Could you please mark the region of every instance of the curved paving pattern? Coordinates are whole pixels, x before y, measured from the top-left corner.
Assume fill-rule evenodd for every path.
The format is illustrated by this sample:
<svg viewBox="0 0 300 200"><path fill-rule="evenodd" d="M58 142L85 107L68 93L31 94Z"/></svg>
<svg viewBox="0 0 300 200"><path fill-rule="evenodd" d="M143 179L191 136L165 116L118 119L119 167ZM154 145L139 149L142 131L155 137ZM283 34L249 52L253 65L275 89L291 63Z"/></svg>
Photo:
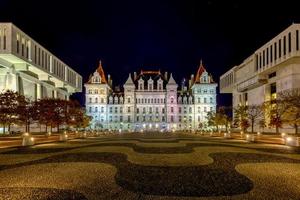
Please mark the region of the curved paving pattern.
<svg viewBox="0 0 300 200"><path fill-rule="evenodd" d="M115 182L124 189L137 193L148 195L153 195L187 197L205 197L228 196L244 194L250 191L254 188L254 182L244 175L235 170L239 164L256 163L300 163L300 159L293 159L282 156L272 155L269 153L288 154L298 152L297 148L284 149L276 148L267 148L242 146L237 146L233 143L223 142L200 138L195 139L194 138L167 138L163 139L135 138L111 138L95 139L96 143L84 144L84 140L75 142L84 145L72 147L72 146L56 148L37 148L20 148L1 153L8 155L21 154L25 156L28 154L59 153L42 159L10 165L0 165L0 170L14 169L38 164L53 163L78 162L89 163L104 163L112 165L118 170L115 176ZM213 163L204 165L190 166L149 166L133 163L129 161L125 153L99 152L79 152L86 147L100 148L107 147L125 147L133 149L136 152L143 154L182 154L197 153L199 147L203 148L207 147L211 148L216 147L227 147L242 148L246 150L256 151L260 153L228 152L212 152L208 155L213 159ZM189 141L184 146L164 147L163 143L180 143L185 141ZM150 143L146 147L138 144L140 143ZM1 188L0 195L4 189L8 190L13 188ZM80 193L76 193L75 197L81 198ZM80 153L75 153L69 150L75 150ZM52 194L50 190L44 193ZM151 148L151 143L156 144ZM157 147L160 143L163 147ZM69 193L65 191L67 196Z"/></svg>
<svg viewBox="0 0 300 200"><path fill-rule="evenodd" d="M14 188L0 188L0 198L3 199L13 199L32 200L34 199L37 200L53 199L58 200L86 200L87 198L83 195L82 194L72 190L66 190L50 188L40 188L20 187L16 187Z"/></svg>

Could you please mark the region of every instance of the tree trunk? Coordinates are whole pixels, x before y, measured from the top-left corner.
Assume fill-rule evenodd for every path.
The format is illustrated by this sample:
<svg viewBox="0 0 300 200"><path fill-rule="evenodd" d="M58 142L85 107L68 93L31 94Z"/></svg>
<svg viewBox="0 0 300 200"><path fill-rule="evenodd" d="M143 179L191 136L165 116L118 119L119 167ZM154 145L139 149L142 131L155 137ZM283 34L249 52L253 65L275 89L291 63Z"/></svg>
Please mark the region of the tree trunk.
<svg viewBox="0 0 300 200"><path fill-rule="evenodd" d="M279 128L280 127L276 126L276 134L279 134Z"/></svg>
<svg viewBox="0 0 300 200"><path fill-rule="evenodd" d="M45 128L46 130L46 134L48 132L48 128L47 123Z"/></svg>
<svg viewBox="0 0 300 200"><path fill-rule="evenodd" d="M252 119L251 122L251 131L253 134L254 130L254 119Z"/></svg>
<svg viewBox="0 0 300 200"><path fill-rule="evenodd" d="M3 127L3 134L5 134L5 132L6 124L4 122Z"/></svg>
<svg viewBox="0 0 300 200"><path fill-rule="evenodd" d="M298 125L296 124L294 125L295 129L295 133L297 136L298 132Z"/></svg>
<svg viewBox="0 0 300 200"><path fill-rule="evenodd" d="M9 122L8 127L8 133L10 133L10 129L11 125Z"/></svg>
<svg viewBox="0 0 300 200"><path fill-rule="evenodd" d="M30 131L30 122L27 122L28 130L28 134Z"/></svg>
<svg viewBox="0 0 300 200"><path fill-rule="evenodd" d="M59 133L59 124L57 124L57 133Z"/></svg>

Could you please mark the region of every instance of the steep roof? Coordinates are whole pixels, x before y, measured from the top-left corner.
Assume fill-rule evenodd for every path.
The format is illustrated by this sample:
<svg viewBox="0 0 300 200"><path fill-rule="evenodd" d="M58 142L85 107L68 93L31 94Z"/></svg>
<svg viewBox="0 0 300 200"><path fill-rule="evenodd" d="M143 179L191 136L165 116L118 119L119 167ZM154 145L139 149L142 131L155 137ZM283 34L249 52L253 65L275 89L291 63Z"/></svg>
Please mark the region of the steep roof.
<svg viewBox="0 0 300 200"><path fill-rule="evenodd" d="M129 76L126 82L125 81L125 85L134 85L133 81L132 80L131 75L129 72Z"/></svg>
<svg viewBox="0 0 300 200"><path fill-rule="evenodd" d="M106 81L105 73L103 69L101 60L100 59L98 67L95 72L98 72L99 76L100 74L101 79L101 83L103 84L107 84L107 79ZM90 75L88 82L88 83L92 83L92 81L93 75Z"/></svg>
<svg viewBox="0 0 300 200"><path fill-rule="evenodd" d="M202 60L201 59L199 67L196 74L194 83L200 83L200 79L202 74L205 72L206 72L206 70L203 64Z"/></svg>
<svg viewBox="0 0 300 200"><path fill-rule="evenodd" d="M170 77L168 83L169 84L177 85L175 84L177 84L172 75L172 74L171 72Z"/></svg>

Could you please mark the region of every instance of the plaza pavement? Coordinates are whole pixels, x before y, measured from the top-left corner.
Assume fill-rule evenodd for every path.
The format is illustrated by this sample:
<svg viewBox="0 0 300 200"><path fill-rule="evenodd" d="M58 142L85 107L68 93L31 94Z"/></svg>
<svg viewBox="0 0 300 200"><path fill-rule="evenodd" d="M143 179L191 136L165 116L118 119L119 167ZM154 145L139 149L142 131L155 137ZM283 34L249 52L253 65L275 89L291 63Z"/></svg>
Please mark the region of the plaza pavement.
<svg viewBox="0 0 300 200"><path fill-rule="evenodd" d="M300 199L300 149L296 147L289 147L272 142L268 144L262 143L249 143L237 138L227 139L215 136L214 137L188 134L170 133L138 133L134 134L120 134L95 136L84 139L73 139L66 142L55 142L45 143L29 147L0 148L0 199Z"/></svg>

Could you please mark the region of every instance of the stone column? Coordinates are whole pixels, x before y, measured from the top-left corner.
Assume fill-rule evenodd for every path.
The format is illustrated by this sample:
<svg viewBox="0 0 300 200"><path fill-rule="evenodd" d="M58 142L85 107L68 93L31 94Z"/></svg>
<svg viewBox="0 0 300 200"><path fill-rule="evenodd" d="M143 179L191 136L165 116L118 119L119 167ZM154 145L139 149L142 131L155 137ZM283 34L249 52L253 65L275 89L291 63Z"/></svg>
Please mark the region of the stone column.
<svg viewBox="0 0 300 200"><path fill-rule="evenodd" d="M42 87L40 83L37 83L36 86L36 96L37 100L42 98L42 93L41 89Z"/></svg>
<svg viewBox="0 0 300 200"><path fill-rule="evenodd" d="M57 91L55 90L53 90L54 96L53 96L56 100L57 96Z"/></svg>

